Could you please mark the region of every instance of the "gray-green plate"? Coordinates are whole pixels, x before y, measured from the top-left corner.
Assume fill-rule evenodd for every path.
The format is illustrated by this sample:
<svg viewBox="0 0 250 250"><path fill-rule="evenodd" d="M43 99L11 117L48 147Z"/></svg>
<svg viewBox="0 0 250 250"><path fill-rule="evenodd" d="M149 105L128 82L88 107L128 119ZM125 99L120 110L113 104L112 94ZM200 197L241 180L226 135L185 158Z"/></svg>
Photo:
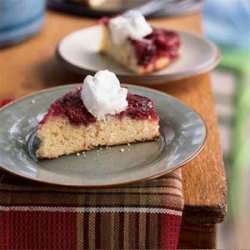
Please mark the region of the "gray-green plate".
<svg viewBox="0 0 250 250"><path fill-rule="evenodd" d="M204 144L206 136L206 127L200 116L193 110L173 97L157 91L137 86L127 85L130 91L134 93L146 96L154 101L157 112L160 117L160 138L152 142L146 142L129 145L114 146L108 149L104 148L101 150L96 149L86 152L86 156L73 154L68 156L63 156L56 159L39 161L35 158L34 153L36 146L35 132L39 121L47 110L50 104L57 98L76 87L78 85L67 85L38 92L18 100L8 105L0 110L0 165L2 169L22 177L41 182L60 185L71 186L93 187L114 186L155 178L163 175L178 168L192 159L199 153ZM124 152L120 152L123 147Z"/></svg>
<svg viewBox="0 0 250 250"><path fill-rule="evenodd" d="M181 40L180 57L167 67L159 71L145 75L137 75L129 71L108 57L99 53L102 31L100 25L94 25L71 33L61 40L57 48L56 54L59 61L69 69L81 74L93 74L98 71L103 69L107 69L115 73L122 82L131 83L140 83L152 85L158 83L164 83L175 80L182 79L206 72L214 68L218 64L220 57L218 48L214 43L200 36L188 32L178 31Z"/></svg>

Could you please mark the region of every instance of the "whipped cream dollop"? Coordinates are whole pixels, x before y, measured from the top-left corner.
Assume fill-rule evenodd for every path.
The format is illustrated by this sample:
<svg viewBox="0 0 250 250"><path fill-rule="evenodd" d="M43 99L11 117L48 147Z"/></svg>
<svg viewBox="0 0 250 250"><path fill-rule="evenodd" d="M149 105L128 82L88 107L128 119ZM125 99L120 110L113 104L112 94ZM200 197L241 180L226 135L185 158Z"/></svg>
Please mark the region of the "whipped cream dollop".
<svg viewBox="0 0 250 250"><path fill-rule="evenodd" d="M125 88L121 88L119 80L114 73L107 70L103 70L97 72L94 76L88 75L84 80L81 94L81 98L85 106L90 113L98 120L104 119L107 114L114 115L123 111L127 108L128 104L127 99L126 101L128 90Z"/></svg>
<svg viewBox="0 0 250 250"><path fill-rule="evenodd" d="M129 38L140 40L144 37L152 33L152 28L141 13L137 11L129 11L123 15L110 19L109 23L109 27L111 32L111 36L114 43L118 45L121 45Z"/></svg>

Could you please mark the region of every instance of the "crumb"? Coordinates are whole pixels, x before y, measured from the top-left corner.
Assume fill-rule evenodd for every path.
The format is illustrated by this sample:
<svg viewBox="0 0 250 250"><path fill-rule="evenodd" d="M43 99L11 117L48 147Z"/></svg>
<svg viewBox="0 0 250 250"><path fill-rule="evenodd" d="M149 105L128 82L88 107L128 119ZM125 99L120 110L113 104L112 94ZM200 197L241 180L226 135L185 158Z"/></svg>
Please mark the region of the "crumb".
<svg viewBox="0 0 250 250"><path fill-rule="evenodd" d="M31 101L31 104L34 104L35 102L35 100L33 98Z"/></svg>
<svg viewBox="0 0 250 250"><path fill-rule="evenodd" d="M129 147L128 151L130 152L131 151Z"/></svg>
<svg viewBox="0 0 250 250"><path fill-rule="evenodd" d="M124 152L125 150L126 149L122 148L121 147L120 152Z"/></svg>
<svg viewBox="0 0 250 250"><path fill-rule="evenodd" d="M80 153L75 154L78 156L80 156Z"/></svg>
<svg viewBox="0 0 250 250"><path fill-rule="evenodd" d="M131 144L129 143L127 143L127 146L131 146Z"/></svg>
<svg viewBox="0 0 250 250"><path fill-rule="evenodd" d="M99 148L100 151L102 151L102 148Z"/></svg>

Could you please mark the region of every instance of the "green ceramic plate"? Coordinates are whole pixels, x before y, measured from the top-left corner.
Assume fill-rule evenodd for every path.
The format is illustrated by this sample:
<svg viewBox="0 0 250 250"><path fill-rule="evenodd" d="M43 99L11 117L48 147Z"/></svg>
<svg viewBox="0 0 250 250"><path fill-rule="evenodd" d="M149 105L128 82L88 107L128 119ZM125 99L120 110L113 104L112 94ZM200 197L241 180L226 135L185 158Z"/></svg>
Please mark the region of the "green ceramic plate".
<svg viewBox="0 0 250 250"><path fill-rule="evenodd" d="M35 136L35 132L39 121L47 110L50 104L57 98L76 87L78 85L68 85L45 90L29 95L10 104L0 110L0 165L2 169L17 175L33 180L46 183L69 186L96 187L111 186L115 186L133 182L155 178L163 175L181 166L189 161L197 155L203 147L206 136L206 127L200 116L193 110L176 99L163 93L146 88L131 85L127 85L131 92L146 96L153 100L160 118L160 128L161 136L157 141L140 143L134 144L130 146L126 145L112 147L108 149L104 148L100 151L97 149L86 152L86 156L73 154L69 156L63 156L57 159L39 161L35 158L34 154L37 143ZM125 152L120 152L122 147Z"/></svg>

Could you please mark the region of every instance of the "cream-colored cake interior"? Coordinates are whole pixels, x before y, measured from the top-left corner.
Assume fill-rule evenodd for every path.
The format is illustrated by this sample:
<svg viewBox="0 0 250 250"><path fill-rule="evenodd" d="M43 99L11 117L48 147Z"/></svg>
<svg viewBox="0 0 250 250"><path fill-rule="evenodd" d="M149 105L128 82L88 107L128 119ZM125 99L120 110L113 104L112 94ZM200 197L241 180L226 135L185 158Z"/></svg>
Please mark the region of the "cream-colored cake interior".
<svg viewBox="0 0 250 250"><path fill-rule="evenodd" d="M133 120L128 118L118 119L109 116L106 121L99 121L88 126L80 125L77 126L71 125L68 119L60 117L49 117L46 122L37 132L37 137L42 141L36 153L38 158L55 158L61 155L66 155L77 152L92 149L93 147L105 145L113 145L131 143L141 141L153 140L159 136L159 129L158 122L154 120Z"/></svg>
<svg viewBox="0 0 250 250"><path fill-rule="evenodd" d="M117 45L112 41L110 32L106 25L103 25L103 34L100 52L106 54L112 58L114 60L120 64L121 64L132 71L137 73L137 65L134 50L129 41L125 42L125 44L121 45L123 46Z"/></svg>

